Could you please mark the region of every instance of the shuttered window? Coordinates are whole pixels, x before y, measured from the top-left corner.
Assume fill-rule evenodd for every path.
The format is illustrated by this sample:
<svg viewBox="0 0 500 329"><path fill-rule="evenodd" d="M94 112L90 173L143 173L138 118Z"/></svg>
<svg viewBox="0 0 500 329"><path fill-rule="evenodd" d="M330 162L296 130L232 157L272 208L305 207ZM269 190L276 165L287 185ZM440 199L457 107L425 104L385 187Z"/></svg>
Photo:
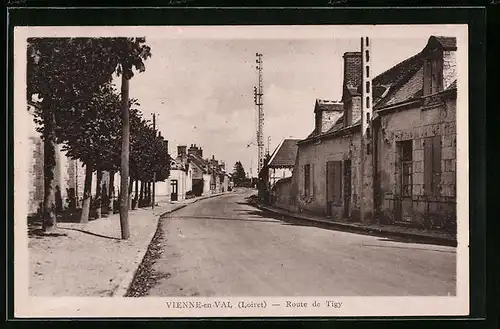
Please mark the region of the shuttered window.
<svg viewBox="0 0 500 329"><path fill-rule="evenodd" d="M435 136L430 138L426 138L424 141L424 191L425 195L430 196L435 196L439 195L439 186L441 178L441 136Z"/></svg>
<svg viewBox="0 0 500 329"><path fill-rule="evenodd" d="M431 62L430 60L426 60L425 62L424 73L424 94L427 95L432 93L431 86L431 74L432 76Z"/></svg>
<svg viewBox="0 0 500 329"><path fill-rule="evenodd" d="M342 204L342 161L331 161L327 163L327 189L328 201L332 202L337 205Z"/></svg>
<svg viewBox="0 0 500 329"><path fill-rule="evenodd" d="M312 193L311 192L311 196L314 196L315 194L315 166L316 165L312 164L311 171L311 189L310 189Z"/></svg>
<svg viewBox="0 0 500 329"><path fill-rule="evenodd" d="M426 95L436 93L442 91L443 85L443 63L442 59L438 58L432 58L434 59L429 59L425 61L424 74L424 94Z"/></svg>
<svg viewBox="0 0 500 329"><path fill-rule="evenodd" d="M343 178L342 171L342 165L341 161L336 161L334 162L335 172L335 203L337 204L341 204L342 202L342 176Z"/></svg>
<svg viewBox="0 0 500 329"><path fill-rule="evenodd" d="M304 192L305 196L310 196L310 165L308 164L306 165L304 165Z"/></svg>

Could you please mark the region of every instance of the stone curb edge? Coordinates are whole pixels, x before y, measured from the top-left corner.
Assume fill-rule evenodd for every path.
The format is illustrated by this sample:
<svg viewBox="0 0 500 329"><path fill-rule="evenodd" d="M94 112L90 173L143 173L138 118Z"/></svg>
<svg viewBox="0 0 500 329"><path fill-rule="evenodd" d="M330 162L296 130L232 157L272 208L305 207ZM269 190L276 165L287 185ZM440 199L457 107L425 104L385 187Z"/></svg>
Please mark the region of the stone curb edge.
<svg viewBox="0 0 500 329"><path fill-rule="evenodd" d="M427 241L446 246L455 247L458 245L456 239L453 239L441 237L434 237L426 235L413 233L405 233L367 227L350 225L342 223L335 222L304 217L288 213L284 211L282 212L279 210L267 207L257 203L250 203L260 209L272 212L278 214L291 217L302 220L311 221L330 225L333 227L343 228L352 231L362 232L383 234L387 236L414 238Z"/></svg>
<svg viewBox="0 0 500 329"><path fill-rule="evenodd" d="M228 193L219 193L199 198L191 202L184 204L179 204L179 206L164 212L159 215L155 216L155 223L152 225L156 228L150 235L146 241L148 241L145 248L140 249L133 263L134 265L132 270L128 271L123 278L118 286L114 291L112 295L114 297L125 297L126 294L136 274L140 264L142 263L152 241L157 231L160 219L165 215L172 213L185 207L190 204L198 202L198 201L227 194Z"/></svg>

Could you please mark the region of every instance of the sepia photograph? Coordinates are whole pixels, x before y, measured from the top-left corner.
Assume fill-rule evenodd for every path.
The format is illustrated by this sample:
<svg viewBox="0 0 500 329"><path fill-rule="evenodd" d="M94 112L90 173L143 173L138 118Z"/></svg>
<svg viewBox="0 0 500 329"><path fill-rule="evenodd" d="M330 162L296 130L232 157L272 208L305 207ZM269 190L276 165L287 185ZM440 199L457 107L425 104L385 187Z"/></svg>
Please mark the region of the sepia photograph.
<svg viewBox="0 0 500 329"><path fill-rule="evenodd" d="M302 26L158 26L16 27L14 33L14 106L15 312L18 317L79 317L382 316L468 315L469 307L468 114L467 25L306 25Z"/></svg>

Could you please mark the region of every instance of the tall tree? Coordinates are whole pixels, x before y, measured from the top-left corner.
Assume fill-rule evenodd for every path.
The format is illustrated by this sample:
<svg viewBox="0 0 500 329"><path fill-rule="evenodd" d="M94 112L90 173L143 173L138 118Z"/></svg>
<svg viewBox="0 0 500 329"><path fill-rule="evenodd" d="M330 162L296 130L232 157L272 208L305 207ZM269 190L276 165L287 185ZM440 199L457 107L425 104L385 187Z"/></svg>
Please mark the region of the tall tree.
<svg viewBox="0 0 500 329"><path fill-rule="evenodd" d="M121 168L120 172L121 178L121 190L122 190L120 206L120 215L121 233L122 239L129 239L130 233L128 219L128 206L127 185L129 178L129 163L130 141L129 103L129 80L134 76L133 69L134 68L142 72L146 69L143 61L151 56L150 47L144 44L146 38L128 38L126 39L121 39L119 44L121 52L119 52L120 64L118 73L122 76L121 96L122 96L122 142L121 163Z"/></svg>
<svg viewBox="0 0 500 329"><path fill-rule="evenodd" d="M122 145L121 170L126 184L128 180L128 145L129 141L128 82L134 75L133 70L145 71L144 60L151 56L150 47L145 44L145 38L30 38L28 42L27 98L30 102L34 94L38 95L42 102L35 114L35 122L40 123L40 129L46 150L44 172L45 181L44 210L44 226L48 231L56 228L56 219L54 211L53 171L55 166L55 144L58 138L57 131L60 113L69 109L79 100L86 99L97 92L99 87L110 82L115 71L122 76ZM126 239L129 235L128 229L127 204L121 204L120 215L122 226L122 238ZM65 132L65 127L61 126L60 131Z"/></svg>
<svg viewBox="0 0 500 329"><path fill-rule="evenodd" d="M93 56L99 48L98 42L99 38L92 39L88 38L29 38L27 50L27 99L30 103L35 95L42 101L35 107L35 121L38 125L37 129L41 134L44 144L44 183L43 222L45 231L53 231L56 227L54 188L54 170L56 163L55 148L58 138L57 131L59 127L59 113L69 108L68 104L75 100L93 93L97 87L111 80L112 74L115 70L117 63L112 57L108 56L106 51L101 52L105 56Z"/></svg>
<svg viewBox="0 0 500 329"><path fill-rule="evenodd" d="M238 186L242 184L246 177L246 174L243 166L241 162L239 161L237 161L234 166L232 175L235 186Z"/></svg>

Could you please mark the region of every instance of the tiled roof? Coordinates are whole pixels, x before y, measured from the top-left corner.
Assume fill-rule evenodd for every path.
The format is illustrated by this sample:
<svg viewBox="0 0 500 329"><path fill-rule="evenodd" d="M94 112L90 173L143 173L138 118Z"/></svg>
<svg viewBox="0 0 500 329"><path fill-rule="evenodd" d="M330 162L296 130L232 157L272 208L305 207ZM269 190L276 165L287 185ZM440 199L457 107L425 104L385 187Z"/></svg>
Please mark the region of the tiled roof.
<svg viewBox="0 0 500 329"><path fill-rule="evenodd" d="M208 167L208 163L202 158L195 154L189 154L189 157L190 161L194 163L194 164L205 172L207 172L206 168Z"/></svg>
<svg viewBox="0 0 500 329"><path fill-rule="evenodd" d="M315 110L315 112L322 111L343 111L343 103L339 101L333 101L321 99L316 99Z"/></svg>
<svg viewBox="0 0 500 329"><path fill-rule="evenodd" d="M344 116L342 115L332 127L327 131L326 130L326 134L336 131L340 130L340 129L344 128Z"/></svg>
<svg viewBox="0 0 500 329"><path fill-rule="evenodd" d="M421 64L417 72L413 73L413 68L409 71L407 75L394 82L386 95L382 98L378 100L374 108L377 109L385 106L392 105L418 98L422 96L423 86L423 68Z"/></svg>
<svg viewBox="0 0 500 329"><path fill-rule="evenodd" d="M372 82L373 88L374 108L377 109L387 105L395 104L421 97L423 92L423 63L422 59L428 50L439 48L450 50L456 50L456 38L452 37L435 36L431 36L425 48L419 53L401 62L374 78Z"/></svg>
<svg viewBox="0 0 500 329"><path fill-rule="evenodd" d="M375 104L375 108L379 108L387 103L388 99L395 90L399 87L410 80L410 78L422 68L422 53L419 53L399 63L393 67L374 78L372 82L373 84L373 96ZM417 90L413 92L409 91L411 97ZM422 88L422 81L420 81L420 88ZM397 98L401 98L400 94Z"/></svg>
<svg viewBox="0 0 500 329"><path fill-rule="evenodd" d="M431 39L430 37L429 42L433 42L430 40L434 40L438 42L443 49L450 50L456 50L457 46L455 37L437 36L431 36Z"/></svg>
<svg viewBox="0 0 500 329"><path fill-rule="evenodd" d="M292 167L294 166L298 148L297 143L301 140L297 139L284 139L281 143L275 150L271 156L270 161L269 159L268 167Z"/></svg>

